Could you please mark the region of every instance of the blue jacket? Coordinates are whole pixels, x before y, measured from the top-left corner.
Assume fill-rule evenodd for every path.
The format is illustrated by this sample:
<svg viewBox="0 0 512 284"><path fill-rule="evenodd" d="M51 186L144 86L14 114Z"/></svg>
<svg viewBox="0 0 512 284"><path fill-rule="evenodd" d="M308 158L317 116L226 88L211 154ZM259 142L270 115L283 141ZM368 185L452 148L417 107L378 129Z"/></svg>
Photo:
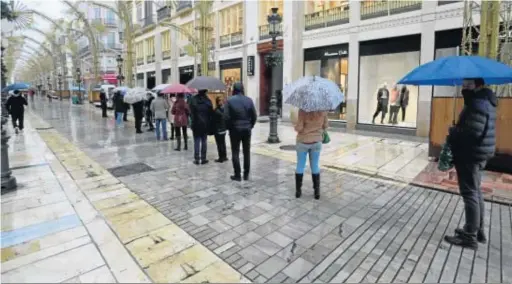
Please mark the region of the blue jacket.
<svg viewBox="0 0 512 284"><path fill-rule="evenodd" d="M494 156L496 144L496 130L495 132L497 99L493 91L487 88L484 88L476 92L463 90L464 102L464 106L459 116L457 124L450 129L448 140L451 146L455 163L461 162L480 163L488 160Z"/></svg>
<svg viewBox="0 0 512 284"><path fill-rule="evenodd" d="M254 104L251 98L241 94L236 94L229 98L224 111L227 129L231 131L240 131L251 130L254 126L257 120L257 116Z"/></svg>

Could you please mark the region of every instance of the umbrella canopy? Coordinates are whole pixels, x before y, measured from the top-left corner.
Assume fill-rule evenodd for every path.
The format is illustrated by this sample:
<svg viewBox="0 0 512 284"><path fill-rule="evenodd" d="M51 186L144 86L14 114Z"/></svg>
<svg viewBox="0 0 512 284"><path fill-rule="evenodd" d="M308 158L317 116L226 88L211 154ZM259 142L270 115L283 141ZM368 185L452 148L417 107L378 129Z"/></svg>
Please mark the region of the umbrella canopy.
<svg viewBox="0 0 512 284"><path fill-rule="evenodd" d="M413 70L398 82L398 84L413 85L426 85L451 86L462 85L463 79L468 78L483 78L486 84L495 85L512 83L512 68L503 63L480 56L447 56L419 66Z"/></svg>
<svg viewBox="0 0 512 284"><path fill-rule="evenodd" d="M6 88L2 89L2 92L7 92L13 90L25 90L29 88L30 86L29 84L20 82L19 83L15 83L5 87Z"/></svg>
<svg viewBox="0 0 512 284"><path fill-rule="evenodd" d="M124 86L120 86L113 89L114 92L119 91L120 91L122 95L124 95L131 89L128 87Z"/></svg>
<svg viewBox="0 0 512 284"><path fill-rule="evenodd" d="M166 94L170 94L177 93L175 94L182 93L192 93L195 91L193 90L192 90L188 87L186 85L180 84L172 84L165 88L166 89L161 90L161 93Z"/></svg>
<svg viewBox="0 0 512 284"><path fill-rule="evenodd" d="M147 91L143 88L139 87L137 87L127 91L126 95L122 98L125 103L132 104L145 100L146 98Z"/></svg>
<svg viewBox="0 0 512 284"><path fill-rule="evenodd" d="M210 90L214 90L225 91L226 87L224 83L219 79L214 77L206 76L198 76L190 80L186 85L187 87L192 88L199 90L204 90L202 89Z"/></svg>
<svg viewBox="0 0 512 284"><path fill-rule="evenodd" d="M327 79L315 76L306 76L286 86L283 90L283 100L287 103L307 112L318 111L328 111L337 108L344 100L344 95L338 85L332 81Z"/></svg>
<svg viewBox="0 0 512 284"><path fill-rule="evenodd" d="M151 90L151 91L155 92L160 91L171 85L172 84L161 84L156 86Z"/></svg>

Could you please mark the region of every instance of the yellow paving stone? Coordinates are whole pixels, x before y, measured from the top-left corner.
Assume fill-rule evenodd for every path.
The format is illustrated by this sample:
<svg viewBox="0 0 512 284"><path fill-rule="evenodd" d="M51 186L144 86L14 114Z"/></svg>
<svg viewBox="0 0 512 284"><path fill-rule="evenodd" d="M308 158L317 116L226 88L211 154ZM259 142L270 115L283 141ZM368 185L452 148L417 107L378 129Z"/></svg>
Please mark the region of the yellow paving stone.
<svg viewBox="0 0 512 284"><path fill-rule="evenodd" d="M135 240L127 245L127 247L132 254L140 264L144 268L165 258L171 256L196 244L197 242L180 228L173 224L171 224L162 228L152 232L147 236Z"/></svg>
<svg viewBox="0 0 512 284"><path fill-rule="evenodd" d="M180 283L251 283L250 281L226 263L222 261L217 261L210 265L200 272L181 281Z"/></svg>
<svg viewBox="0 0 512 284"><path fill-rule="evenodd" d="M82 190L83 192L93 194L93 193L106 192L114 191L125 187L126 186L122 183L116 183L118 184L108 185L102 186L84 190L83 188Z"/></svg>
<svg viewBox="0 0 512 284"><path fill-rule="evenodd" d="M119 195L126 194L132 192L127 188L124 187L119 189L111 191L105 192L100 192L96 191L92 192L85 192L90 201L92 202L117 196Z"/></svg>
<svg viewBox="0 0 512 284"><path fill-rule="evenodd" d="M107 209L101 211L104 216L108 218L113 217L118 215L132 212L138 210L143 209L148 207L152 207L145 201L141 199L134 202L133 202L125 204L115 207Z"/></svg>
<svg viewBox="0 0 512 284"><path fill-rule="evenodd" d="M16 257L32 253L40 250L40 244L39 240L34 240L27 243L20 244L20 245L1 249L1 261L2 263L16 258Z"/></svg>
<svg viewBox="0 0 512 284"><path fill-rule="evenodd" d="M124 194L110 198L104 199L99 201L93 202L93 204L97 210L102 210L113 207L129 203L136 201L140 199L137 194L133 193L126 193L128 194Z"/></svg>
<svg viewBox="0 0 512 284"><path fill-rule="evenodd" d="M115 223L119 225L123 223L129 222L133 220L143 218L150 215L160 212L153 207L146 204L147 205L139 206L138 208L134 208L122 213L115 215L107 217L108 221ZM130 203L127 205L129 205L134 203Z"/></svg>
<svg viewBox="0 0 512 284"><path fill-rule="evenodd" d="M112 227L119 237L123 243L129 242L137 238L145 235L154 230L162 227L166 225L171 224L170 220L160 213L155 213L157 214L150 215L140 219L133 220L126 222L115 223L111 222Z"/></svg>
<svg viewBox="0 0 512 284"><path fill-rule="evenodd" d="M103 187L120 183L120 181L114 178L111 179L103 180L95 182L88 183L86 184L78 184L78 185L81 189L86 191L87 190Z"/></svg>
<svg viewBox="0 0 512 284"><path fill-rule="evenodd" d="M165 259L158 263L149 266L146 271L153 280L158 283L176 283L185 279L188 277L201 271L219 259L210 251L200 244L197 244L177 254Z"/></svg>

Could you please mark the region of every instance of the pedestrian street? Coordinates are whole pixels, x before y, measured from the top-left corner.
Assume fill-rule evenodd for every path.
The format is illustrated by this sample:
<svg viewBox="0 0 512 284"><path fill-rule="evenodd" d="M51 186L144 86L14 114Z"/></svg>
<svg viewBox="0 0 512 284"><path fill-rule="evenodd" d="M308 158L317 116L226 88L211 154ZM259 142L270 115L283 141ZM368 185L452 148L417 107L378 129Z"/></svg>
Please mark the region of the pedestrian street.
<svg viewBox="0 0 512 284"><path fill-rule="evenodd" d="M99 246L100 256L89 267L66 272L67 278L48 278L49 280L86 279L82 274L92 269L102 268L105 282L270 282L300 282L304 283L353 282L379 283L394 282L512 282L512 250L511 207L495 203L486 203L485 229L489 242L475 251L449 245L442 240L444 236L463 224L463 203L458 195L411 186L401 180L385 179L332 167L322 167L321 200L314 200L310 174L306 171L302 198L296 199L294 195L294 162L288 154L262 154L264 136L263 125L258 125L253 143L252 161L250 181L240 183L229 180L232 169L231 163L192 164L192 150L175 152L172 141L156 141L153 133L135 134L132 115L123 127L116 127L112 117L104 119L98 109L88 105L72 105L66 101L49 103L40 99L29 111L24 142L17 136L10 140L27 145L26 155L16 154L16 147L10 149L13 167L27 163L34 156L35 164L47 162L62 169L55 173L61 187L75 187L75 194L86 196L90 207L86 210L72 204L94 242L98 243L91 221L103 222L102 229L114 233L118 251L126 253L123 264L138 268L129 276L108 257L109 245ZM22 256L14 255L4 260L6 246L2 246L2 267L11 265L19 259L16 268L2 273L2 282L28 281L20 276L65 259L58 249L30 258L38 252L25 251ZM2 221L15 224L29 208L17 207L5 212L2 197ZM214 143L208 143L208 158L211 162L217 157ZM342 135L334 135L331 144L346 143ZM37 157L35 147L48 147L45 155ZM12 172L24 184L22 168ZM2 235L14 227L2 227ZM179 245L172 246L167 240L175 240ZM13 245L13 252L25 243ZM38 140L27 139L30 132ZM40 210L55 210L46 205ZM291 139L282 136L286 145ZM365 162L363 157L353 165ZM24 195L22 187L16 195ZM33 225L21 223L18 227ZM88 254L98 254L92 250Z"/></svg>

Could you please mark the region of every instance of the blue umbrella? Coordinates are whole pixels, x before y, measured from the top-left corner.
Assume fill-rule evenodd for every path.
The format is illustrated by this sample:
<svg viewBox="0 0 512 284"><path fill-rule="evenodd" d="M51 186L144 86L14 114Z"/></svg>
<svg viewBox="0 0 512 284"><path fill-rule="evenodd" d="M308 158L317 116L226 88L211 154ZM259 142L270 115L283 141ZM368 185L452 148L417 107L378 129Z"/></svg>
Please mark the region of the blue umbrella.
<svg viewBox="0 0 512 284"><path fill-rule="evenodd" d="M503 63L480 56L451 56L441 58L419 66L413 70L398 82L398 84L413 85L424 85L451 86L462 85L463 79L468 78L483 78L486 84L495 85L512 83L512 68Z"/></svg>
<svg viewBox="0 0 512 284"><path fill-rule="evenodd" d="M21 82L19 83L15 83L5 87L2 91L3 92L7 92L13 90L25 90L31 87L30 86L30 85L26 83L21 83Z"/></svg>
<svg viewBox="0 0 512 284"><path fill-rule="evenodd" d="M330 80L316 76L306 76L288 85L282 90L283 100L287 103L307 112L318 111L327 111L335 109L344 101L344 95L337 84Z"/></svg>

